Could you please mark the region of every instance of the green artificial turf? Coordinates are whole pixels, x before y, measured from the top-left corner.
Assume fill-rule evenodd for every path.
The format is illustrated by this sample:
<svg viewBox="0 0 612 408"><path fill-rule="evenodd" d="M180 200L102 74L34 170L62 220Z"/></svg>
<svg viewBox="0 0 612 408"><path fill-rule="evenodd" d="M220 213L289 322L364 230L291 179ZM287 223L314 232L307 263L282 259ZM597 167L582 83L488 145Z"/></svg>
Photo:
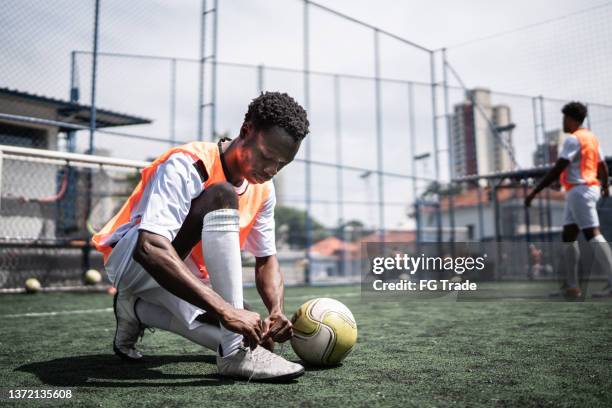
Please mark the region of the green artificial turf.
<svg viewBox="0 0 612 408"><path fill-rule="evenodd" d="M485 302L462 302L431 300L407 301L402 298L379 302L366 301L361 297L359 287L287 288L286 308L291 312L308 298L324 296L337 298L353 311L359 327L358 345L339 368L309 369L304 376L288 384L261 384L227 380L217 377L214 354L172 334L160 331L146 334L140 348L146 356L145 362L132 364L121 361L112 354L111 343L114 327L110 296L103 294L68 294L0 295L0 385L5 395L8 388L71 388L74 393L72 400L46 402L53 406L181 407L322 406L579 406L612 406L612 302L527 302L514 299ZM262 312L263 308L254 289L246 290L246 298ZM29 400L10 403L15 406L43 405L42 401ZM292 361L297 358L287 343L281 353ZM55 315L35 315L55 311L63 312ZM33 312L30 316L10 316ZM0 405L9 403L5 398Z"/></svg>

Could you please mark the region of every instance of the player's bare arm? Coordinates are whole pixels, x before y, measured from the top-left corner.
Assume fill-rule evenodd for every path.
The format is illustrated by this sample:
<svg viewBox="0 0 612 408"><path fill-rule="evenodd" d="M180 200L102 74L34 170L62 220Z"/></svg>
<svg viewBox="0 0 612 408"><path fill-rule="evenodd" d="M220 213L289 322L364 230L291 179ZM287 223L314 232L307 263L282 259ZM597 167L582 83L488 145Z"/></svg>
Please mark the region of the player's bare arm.
<svg viewBox="0 0 612 408"><path fill-rule="evenodd" d="M600 182L601 186L601 197L609 197L609 173L607 165L605 161L600 161L598 164L598 178Z"/></svg>
<svg viewBox="0 0 612 408"><path fill-rule="evenodd" d="M241 309L235 309L221 298L214 290L206 286L190 272L168 239L159 235L144 230L139 233L138 242L133 256L136 261L142 265L161 286L173 294L192 304L216 315L226 328L242 335L248 340L249 344L253 347L261 341L261 322L260 317L257 313Z"/></svg>
<svg viewBox="0 0 612 408"><path fill-rule="evenodd" d="M556 162L552 169L548 171L545 175L536 186L528 195L525 199L525 206L529 207L536 195L557 180L558 180L561 174L567 167L570 163L568 159L559 158Z"/></svg>
<svg viewBox="0 0 612 408"><path fill-rule="evenodd" d="M144 357L135 346L144 328L153 327L173 332L215 352L218 371L223 376L253 380L292 379L304 374L304 367L271 353L275 341L287 340L292 335L291 324L282 311L284 288L274 245L274 217L275 191L270 179L295 158L309 125L306 112L290 95L277 92L265 92L250 103L238 137L216 142L193 142L169 149L143 170L142 180L120 211L94 238L97 247L105 256L117 290L113 305L116 321L113 351L123 359L134 361ZM256 272L258 288L270 313L264 324L260 315L248 310L244 301L241 248L258 256Z"/></svg>
<svg viewBox="0 0 612 408"><path fill-rule="evenodd" d="M261 297L269 312L269 316L263 321L262 342L270 338L276 342L283 342L289 340L292 334L292 325L290 321L283 313L284 289L284 282L276 255L256 258L255 272L256 286Z"/></svg>

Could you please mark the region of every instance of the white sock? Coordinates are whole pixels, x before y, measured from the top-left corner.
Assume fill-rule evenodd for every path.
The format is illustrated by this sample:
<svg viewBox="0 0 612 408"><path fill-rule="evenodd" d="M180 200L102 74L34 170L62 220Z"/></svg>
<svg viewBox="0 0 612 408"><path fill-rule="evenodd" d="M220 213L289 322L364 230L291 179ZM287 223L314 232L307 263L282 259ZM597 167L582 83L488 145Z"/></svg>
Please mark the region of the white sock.
<svg viewBox="0 0 612 408"><path fill-rule="evenodd" d="M243 286L239 236L239 212L235 209L219 209L206 214L203 221L202 240L204 259L212 287L223 299L235 308L243 309ZM244 337L221 326L221 355L228 356L238 349Z"/></svg>
<svg viewBox="0 0 612 408"><path fill-rule="evenodd" d="M578 275L579 259L580 255L579 246L577 241L572 242L564 242L564 255L563 260L567 269L566 274L566 282L569 288L578 288Z"/></svg>
<svg viewBox="0 0 612 408"><path fill-rule="evenodd" d="M135 309L137 316L144 325L168 331L182 336L193 342L216 352L221 338L220 328L209 324L194 322L191 329L182 324L174 315L164 308L141 299L137 301Z"/></svg>
<svg viewBox="0 0 612 408"><path fill-rule="evenodd" d="M596 261L606 274L608 279L608 283L612 286L612 251L609 245L603 236L604 235L599 234L591 239L588 243L593 243L593 247L594 255Z"/></svg>

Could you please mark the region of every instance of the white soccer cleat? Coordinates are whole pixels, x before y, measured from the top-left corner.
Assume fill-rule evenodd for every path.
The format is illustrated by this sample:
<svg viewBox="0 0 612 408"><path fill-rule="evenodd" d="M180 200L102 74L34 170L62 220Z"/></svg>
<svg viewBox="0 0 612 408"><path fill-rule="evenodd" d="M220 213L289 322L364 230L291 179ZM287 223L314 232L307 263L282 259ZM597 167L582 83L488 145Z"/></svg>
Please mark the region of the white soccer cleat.
<svg viewBox="0 0 612 408"><path fill-rule="evenodd" d="M116 320L116 330L113 342L113 351L120 357L126 360L134 361L142 358L142 355L135 347L137 340L143 335L145 326L141 324L135 312L135 304L138 298L131 296L127 296L121 292L117 292L114 297L113 302L113 307Z"/></svg>
<svg viewBox="0 0 612 408"><path fill-rule="evenodd" d="M300 376L305 372L304 367L299 364L290 362L280 356L275 354L260 346L256 347L253 351L249 348L241 346L236 352L224 357L217 356L217 365L219 373L224 376L239 379L245 379L259 381L286 381Z"/></svg>

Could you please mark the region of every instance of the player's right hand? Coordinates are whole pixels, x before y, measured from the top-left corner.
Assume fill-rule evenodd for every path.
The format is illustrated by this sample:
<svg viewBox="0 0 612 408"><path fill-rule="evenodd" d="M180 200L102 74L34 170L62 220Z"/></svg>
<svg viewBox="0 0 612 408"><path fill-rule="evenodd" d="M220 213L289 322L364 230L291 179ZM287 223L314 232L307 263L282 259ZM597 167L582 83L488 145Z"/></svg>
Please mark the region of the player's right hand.
<svg viewBox="0 0 612 408"><path fill-rule="evenodd" d="M225 328L239 334L243 335L245 340L251 349L254 349L260 343L262 336L262 322L259 314L248 310L234 308L221 318L221 322Z"/></svg>

